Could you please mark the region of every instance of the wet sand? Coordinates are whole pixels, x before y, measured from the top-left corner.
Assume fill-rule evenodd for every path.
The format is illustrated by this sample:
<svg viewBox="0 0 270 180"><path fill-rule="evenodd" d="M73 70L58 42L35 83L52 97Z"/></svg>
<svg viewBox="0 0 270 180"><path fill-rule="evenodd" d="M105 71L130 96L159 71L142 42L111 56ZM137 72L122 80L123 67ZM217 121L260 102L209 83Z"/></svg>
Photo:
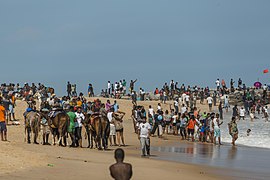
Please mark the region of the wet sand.
<svg viewBox="0 0 270 180"><path fill-rule="evenodd" d="M175 162L192 164L203 165L208 165L209 167L222 168L217 172L226 176L228 169L230 172L230 177L237 179L270 179L270 173L269 169L270 165L270 149L258 148L242 146L238 146L234 147L229 144L225 144L221 146L212 145L208 144L198 143L178 142L180 143L173 143L165 147L152 147L152 151L157 154L156 159L171 161ZM222 169L226 169L226 171L222 170Z"/></svg>

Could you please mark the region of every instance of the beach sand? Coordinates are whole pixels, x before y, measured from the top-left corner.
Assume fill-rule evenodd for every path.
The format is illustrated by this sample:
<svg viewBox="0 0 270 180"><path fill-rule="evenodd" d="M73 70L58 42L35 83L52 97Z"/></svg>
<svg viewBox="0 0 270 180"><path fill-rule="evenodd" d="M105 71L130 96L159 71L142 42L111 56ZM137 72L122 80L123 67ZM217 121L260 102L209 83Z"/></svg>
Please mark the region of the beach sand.
<svg viewBox="0 0 270 180"><path fill-rule="evenodd" d="M8 126L8 138L9 142L0 142L0 179L5 179L9 180L18 179L26 179L30 180L35 179L66 179L111 179L109 172L109 166L115 162L114 157L114 147L107 151L99 151L95 149L62 147L54 146L47 146L30 144L24 143L24 137L23 114L26 108L26 103L22 101L17 101L16 111L16 115L22 125L16 126ZM124 119L124 128L125 142L127 146L123 148L126 154L125 162L131 163L133 167L133 179L199 179L238 179L242 175L235 177L231 171L224 168L217 168L204 165L196 165L158 160L158 153L152 153L154 157L146 158L141 158L140 153L140 144L133 130L133 125L130 117L132 105L130 100L117 100L121 110L127 113ZM180 140L180 138L171 136L165 136L165 139L151 138L151 146L158 147L165 147ZM137 102L140 105L144 105L147 110L150 103L156 110L158 101ZM168 104L162 105L163 109L170 109ZM204 111L207 107L202 105L200 108ZM86 147L86 141L84 140L83 146ZM101 98L102 102L106 100ZM189 142L181 142L185 144ZM113 98L110 102L113 103Z"/></svg>

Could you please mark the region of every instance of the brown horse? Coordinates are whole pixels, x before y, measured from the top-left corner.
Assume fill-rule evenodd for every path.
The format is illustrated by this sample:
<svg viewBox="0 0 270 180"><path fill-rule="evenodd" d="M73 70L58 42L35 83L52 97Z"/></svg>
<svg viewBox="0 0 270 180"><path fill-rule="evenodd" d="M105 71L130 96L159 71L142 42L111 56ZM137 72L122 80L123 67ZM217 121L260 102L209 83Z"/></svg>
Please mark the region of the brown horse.
<svg viewBox="0 0 270 180"><path fill-rule="evenodd" d="M93 141L95 141L96 148L97 148L97 144L95 140L96 135L95 132L92 127L91 122L91 116L89 114L85 114L85 122L84 120L83 124L86 130L85 135L85 139L87 139L88 143L88 147L86 148L90 148L92 149L94 145L93 146Z"/></svg>
<svg viewBox="0 0 270 180"><path fill-rule="evenodd" d="M57 144L61 146L62 146L62 142L64 142L64 146L67 146L67 140L66 142L67 133L69 122L69 116L64 112L62 112L58 114L53 118L50 118L49 123L52 129L53 145L55 145L55 139L56 135L58 137L58 141Z"/></svg>
<svg viewBox="0 0 270 180"><path fill-rule="evenodd" d="M31 111L32 112L28 112L25 116L25 140L26 142L26 138L29 145L31 142L31 132L33 135L33 142L36 144L38 144L37 139L39 134L40 128L39 114L37 112Z"/></svg>
<svg viewBox="0 0 270 180"><path fill-rule="evenodd" d="M106 150L108 146L108 140L110 129L109 122L106 116L98 115L95 114L88 117L89 121L88 125L89 129L88 136L89 147L93 148L93 140L95 141L96 145L96 146L99 150L103 149ZM90 136L91 134L91 138Z"/></svg>

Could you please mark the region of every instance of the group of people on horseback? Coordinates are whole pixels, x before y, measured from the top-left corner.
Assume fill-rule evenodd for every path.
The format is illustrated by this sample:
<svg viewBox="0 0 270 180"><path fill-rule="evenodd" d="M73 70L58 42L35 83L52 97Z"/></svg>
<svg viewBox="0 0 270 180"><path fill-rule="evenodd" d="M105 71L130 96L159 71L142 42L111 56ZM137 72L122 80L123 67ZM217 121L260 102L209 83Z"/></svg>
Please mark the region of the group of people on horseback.
<svg viewBox="0 0 270 180"><path fill-rule="evenodd" d="M80 93L79 97L73 97L65 96L61 98L57 98L54 94L49 98L44 101L42 101L39 110L36 107L37 104L32 96L27 100L28 106L24 114L25 120L25 141L31 144L31 135L32 137L34 144L38 144L38 138L42 137L42 145L49 145L49 137L52 133L52 141L55 146L56 143L55 139L58 139L58 144L63 146L67 146L69 142L71 142L70 147L82 147L82 132L83 126L85 129L85 137L88 137L88 147L93 148L93 141L95 142L96 148L101 149L108 149L108 140L110 133L110 123L107 115L109 111L105 109L105 105L98 99L93 102L87 102L82 93ZM67 139L68 138L72 139L69 141Z"/></svg>

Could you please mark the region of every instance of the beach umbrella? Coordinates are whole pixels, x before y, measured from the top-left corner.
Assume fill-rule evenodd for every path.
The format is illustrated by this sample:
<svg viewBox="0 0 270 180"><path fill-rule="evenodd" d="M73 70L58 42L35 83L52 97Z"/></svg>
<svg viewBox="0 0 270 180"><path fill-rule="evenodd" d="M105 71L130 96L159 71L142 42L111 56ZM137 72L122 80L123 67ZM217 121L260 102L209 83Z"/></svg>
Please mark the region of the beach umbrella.
<svg viewBox="0 0 270 180"><path fill-rule="evenodd" d="M262 84L261 82L255 82L254 85L256 88L261 88Z"/></svg>

